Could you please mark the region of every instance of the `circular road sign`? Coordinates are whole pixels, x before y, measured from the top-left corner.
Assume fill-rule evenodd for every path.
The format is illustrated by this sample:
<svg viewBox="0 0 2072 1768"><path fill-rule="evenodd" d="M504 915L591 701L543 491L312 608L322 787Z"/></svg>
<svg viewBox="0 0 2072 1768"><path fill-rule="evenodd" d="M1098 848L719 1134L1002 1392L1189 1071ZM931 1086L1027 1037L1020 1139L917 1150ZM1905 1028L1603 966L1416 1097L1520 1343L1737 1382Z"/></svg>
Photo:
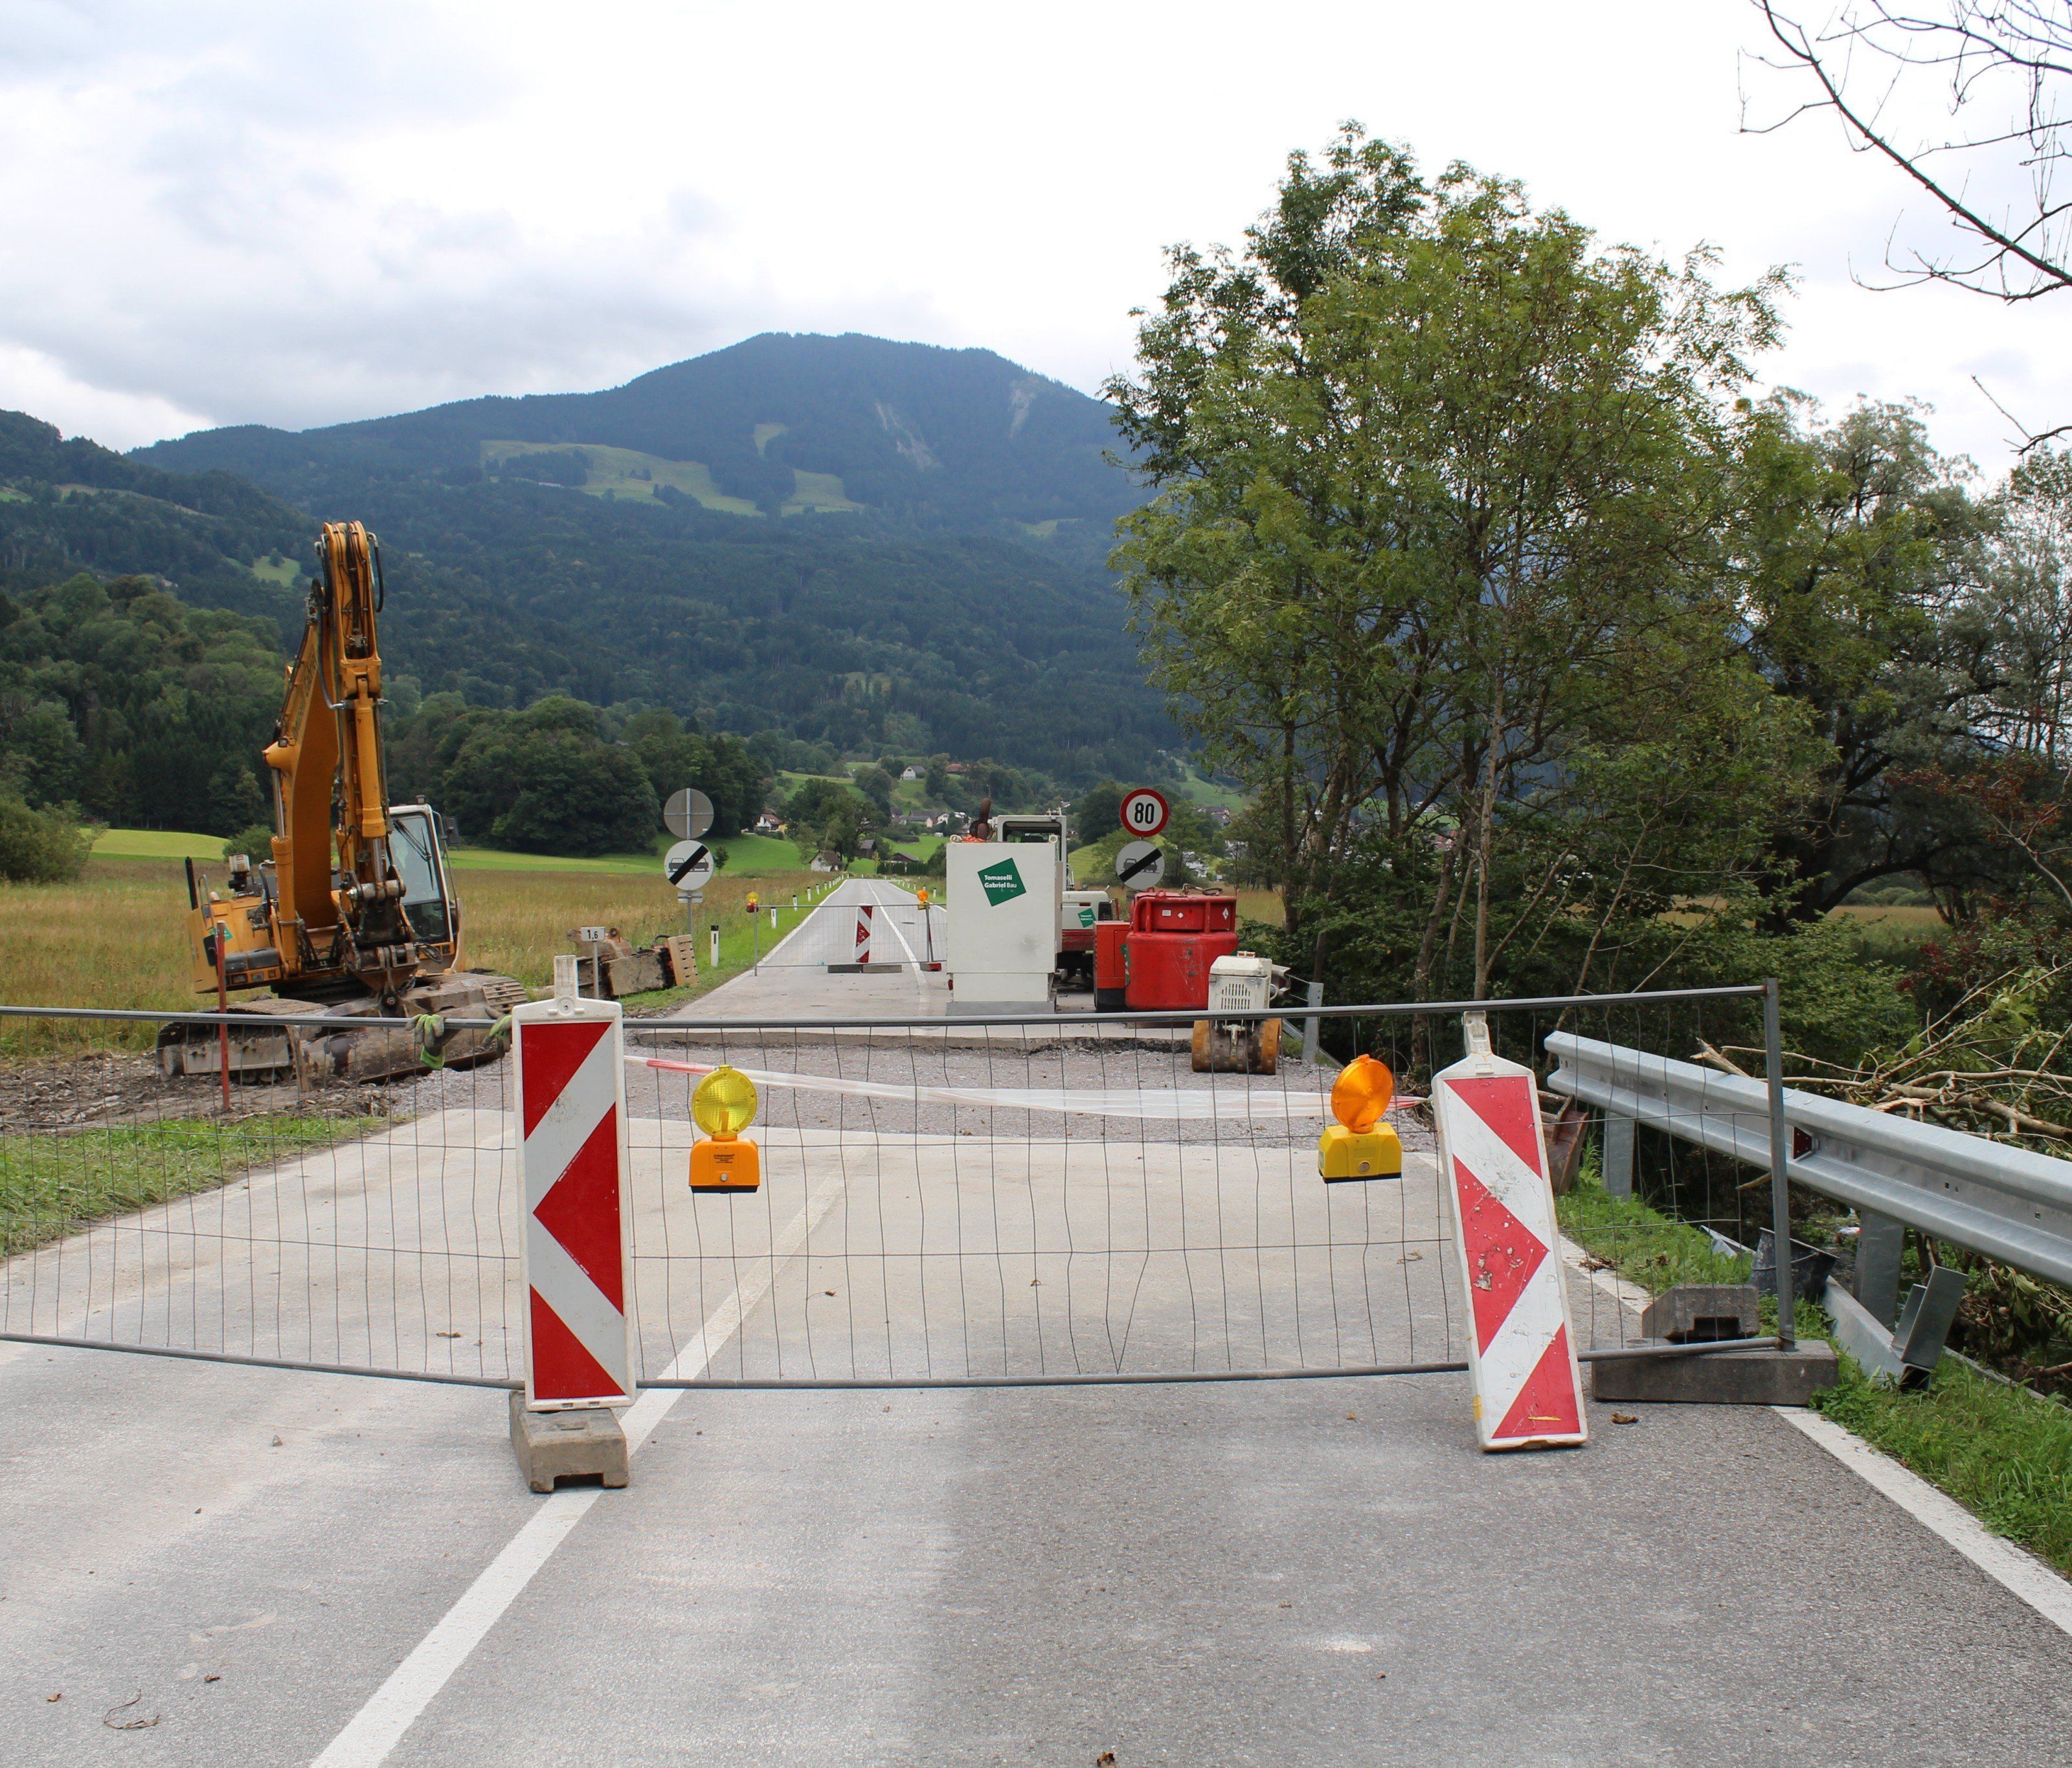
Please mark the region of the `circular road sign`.
<svg viewBox="0 0 2072 1768"><path fill-rule="evenodd" d="M1170 805L1163 795L1153 788L1140 787L1126 793L1120 800L1120 824L1133 836L1147 838L1157 836L1164 829L1170 818Z"/></svg>
<svg viewBox="0 0 2072 1768"><path fill-rule="evenodd" d="M695 788L682 788L671 795L664 808L664 823L672 833L685 839L696 840L709 831L713 819L713 808L708 796Z"/></svg>
<svg viewBox="0 0 2072 1768"><path fill-rule="evenodd" d="M1127 844L1118 851L1114 862L1116 881L1133 891L1156 887L1162 876L1164 857L1162 851L1148 841L1136 841Z"/></svg>
<svg viewBox="0 0 2072 1768"><path fill-rule="evenodd" d="M712 851L700 841L690 839L678 842L669 849L664 859L664 868L669 882L682 892L700 892L709 884L715 868Z"/></svg>

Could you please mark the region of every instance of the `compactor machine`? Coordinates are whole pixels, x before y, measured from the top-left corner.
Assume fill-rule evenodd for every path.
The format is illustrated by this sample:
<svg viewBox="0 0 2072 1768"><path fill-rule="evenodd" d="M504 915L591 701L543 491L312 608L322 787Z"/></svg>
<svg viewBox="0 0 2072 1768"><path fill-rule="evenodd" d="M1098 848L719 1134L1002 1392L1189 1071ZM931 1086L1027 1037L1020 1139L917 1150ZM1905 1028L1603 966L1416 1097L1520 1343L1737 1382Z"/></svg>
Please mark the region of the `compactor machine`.
<svg viewBox="0 0 2072 1768"><path fill-rule="evenodd" d="M382 730L382 669L376 631L385 594L377 546L360 522L323 524L302 646L288 669L282 713L264 759L272 778L275 829L268 857L232 856L226 893L202 887L190 861L188 927L196 990L204 994L266 989L231 1003L232 1013L318 1015L336 1026L231 1028L228 1064L235 1078L372 1080L495 1058L505 1043L483 1029L448 1027L449 1018L500 1018L528 993L514 979L462 968L462 908L452 890L437 814L426 804L387 804ZM168 1026L159 1037L160 1062L169 1074L219 1074L224 1041L212 1026ZM379 1017L409 1018L409 1027L355 1025Z"/></svg>

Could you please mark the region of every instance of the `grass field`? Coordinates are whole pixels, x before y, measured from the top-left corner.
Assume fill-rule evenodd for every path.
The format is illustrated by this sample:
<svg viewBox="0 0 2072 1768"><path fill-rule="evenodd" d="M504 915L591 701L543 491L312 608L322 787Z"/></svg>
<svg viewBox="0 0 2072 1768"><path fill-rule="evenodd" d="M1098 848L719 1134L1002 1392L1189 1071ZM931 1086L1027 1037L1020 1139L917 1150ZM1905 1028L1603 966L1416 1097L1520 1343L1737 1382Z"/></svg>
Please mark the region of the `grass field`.
<svg viewBox="0 0 2072 1768"><path fill-rule="evenodd" d="M146 1010L194 1008L183 921L187 903L183 870L175 859L95 858L79 882L59 885L0 884L0 911L9 935L0 944L0 1001L13 1005L84 1005ZM512 975L535 989L551 984L553 956L574 950L569 933L581 924L615 925L636 944L685 929L685 913L657 865L621 872L550 870L528 866L463 870L459 878L465 963ZM783 903L821 880L796 869L788 872L721 873L706 892L698 920L701 940L715 919L746 953L750 944L742 905L752 890L767 903ZM153 1028L102 1023L16 1020L0 1024L0 1055L14 1057L72 1049L150 1046Z"/></svg>
<svg viewBox="0 0 2072 1768"><path fill-rule="evenodd" d="M712 511L753 516L760 513L754 502L722 492L704 463L672 461L635 450L595 444L545 444L521 442L486 441L480 446L486 467L531 453L561 453L578 446L590 462L583 490L587 495L653 502L656 485L668 485Z"/></svg>
<svg viewBox="0 0 2072 1768"><path fill-rule="evenodd" d="M582 492L615 500L655 501L657 486L668 486L715 512L754 516L761 513L753 502L722 492L704 463L675 461L631 450L589 442L549 444L507 441L486 441L481 445L483 463L490 466L532 453L562 453L572 448L580 450L589 463ZM866 507L849 499L838 475L794 469L793 495L780 507L782 515L859 512ZM758 426L760 447L784 426Z"/></svg>
<svg viewBox="0 0 2072 1768"><path fill-rule="evenodd" d="M659 836L653 853L585 858L525 853L465 845L450 849L449 861L456 871L484 870L642 875L655 871L672 838ZM195 860L220 866L224 842L220 837L182 832L109 828L97 837L92 851L96 859ZM800 869L797 850L788 841L746 833L711 844L726 856L726 870L740 875L787 874Z"/></svg>
<svg viewBox="0 0 2072 1768"><path fill-rule="evenodd" d="M230 1119L183 1117L150 1123L92 1128L52 1134L0 1135L0 1256L10 1256L69 1235L82 1223L128 1213L220 1186L253 1168L298 1152L358 1137L382 1125L380 1118L288 1114Z"/></svg>
<svg viewBox="0 0 2072 1768"><path fill-rule="evenodd" d="M1223 808L1234 812L1243 808L1248 801L1248 794L1239 789L1222 785L1204 777L1190 763L1177 794L1206 808Z"/></svg>

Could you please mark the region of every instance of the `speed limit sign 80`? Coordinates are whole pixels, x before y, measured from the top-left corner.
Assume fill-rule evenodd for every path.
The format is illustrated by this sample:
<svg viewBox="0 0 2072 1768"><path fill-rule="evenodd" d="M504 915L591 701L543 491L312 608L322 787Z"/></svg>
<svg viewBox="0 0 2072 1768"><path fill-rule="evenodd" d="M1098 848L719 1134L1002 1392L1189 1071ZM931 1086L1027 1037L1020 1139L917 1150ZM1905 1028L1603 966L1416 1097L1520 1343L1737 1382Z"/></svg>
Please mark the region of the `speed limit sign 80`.
<svg viewBox="0 0 2072 1768"><path fill-rule="evenodd" d="M1124 795L1120 805L1120 819L1123 828L1136 837L1154 837L1162 831L1170 818L1170 806L1164 796L1153 788L1138 787Z"/></svg>

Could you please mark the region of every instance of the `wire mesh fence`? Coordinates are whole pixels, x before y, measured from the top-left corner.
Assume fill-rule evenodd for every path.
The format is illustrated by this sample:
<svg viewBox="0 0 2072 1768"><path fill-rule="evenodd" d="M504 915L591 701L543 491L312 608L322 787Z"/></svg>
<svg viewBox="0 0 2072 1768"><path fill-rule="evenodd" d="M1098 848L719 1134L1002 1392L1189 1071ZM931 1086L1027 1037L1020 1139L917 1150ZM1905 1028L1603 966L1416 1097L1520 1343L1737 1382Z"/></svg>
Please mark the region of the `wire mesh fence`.
<svg viewBox="0 0 2072 1768"><path fill-rule="evenodd" d="M626 1025L633 1330L643 1382L796 1385L1263 1378L1463 1367L1470 1328L1424 1093L1462 1046L1458 1005L1324 1009L1315 1063L1301 1060L1299 1020L1284 1018L1272 1073L1196 1072L1188 1016L1078 1014L1030 1019L787 1022L631 1019ZM508 1062L361 1087L236 1086L225 1111L215 1080L166 1078L146 1055L108 1055L88 1063L31 1064L0 1078L0 1335L507 1385L524 1374L516 1143ZM1635 1343L1643 1285L1743 1272L1718 1241L1749 1241L1770 1215L1768 1179L1646 1131L1635 1142L1631 1195L1605 1189L1604 1120L1544 1092L1576 1334L1593 1351ZM1761 1035L1757 990L1488 1005L1498 1048L1547 1075L1546 1036L1558 1028L1634 1050L1691 1058ZM1338 1066L1357 1052L1380 1056L1398 1075L1401 1176L1326 1184L1316 1149ZM760 1092L761 1188L734 1195L690 1191L691 1092L722 1063L749 1073Z"/></svg>

